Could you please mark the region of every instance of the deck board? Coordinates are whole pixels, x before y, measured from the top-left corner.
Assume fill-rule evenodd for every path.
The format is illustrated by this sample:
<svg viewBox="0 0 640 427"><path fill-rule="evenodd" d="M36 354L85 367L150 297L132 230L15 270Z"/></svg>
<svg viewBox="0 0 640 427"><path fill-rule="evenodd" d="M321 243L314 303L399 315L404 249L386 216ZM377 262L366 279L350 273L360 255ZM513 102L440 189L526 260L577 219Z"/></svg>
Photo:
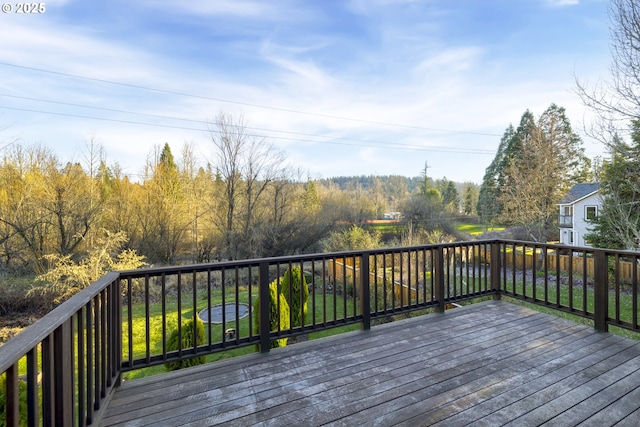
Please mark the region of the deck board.
<svg viewBox="0 0 640 427"><path fill-rule="evenodd" d="M640 410L640 342L605 333L597 333L592 328L502 301L489 301L440 313L376 326L369 331L358 331L272 350L269 354L254 354L125 383L115 393L102 421L101 426L121 425L136 426L151 425L182 426L239 425L328 425L341 426L364 425L520 426L548 424L553 425L638 425Z"/></svg>

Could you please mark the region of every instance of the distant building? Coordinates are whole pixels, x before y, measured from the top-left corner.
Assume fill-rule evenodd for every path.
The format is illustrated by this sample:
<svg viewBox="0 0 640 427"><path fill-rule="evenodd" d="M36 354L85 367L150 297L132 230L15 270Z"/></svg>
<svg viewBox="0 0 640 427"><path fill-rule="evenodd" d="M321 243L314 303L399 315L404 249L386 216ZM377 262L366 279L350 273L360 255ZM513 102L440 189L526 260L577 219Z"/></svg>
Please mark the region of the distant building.
<svg viewBox="0 0 640 427"><path fill-rule="evenodd" d="M560 244L587 247L592 246L585 239L585 235L591 231L591 221L597 217L602 205L602 199L599 191L600 187L599 183L581 183L573 186L566 197L558 204L559 210Z"/></svg>
<svg viewBox="0 0 640 427"><path fill-rule="evenodd" d="M383 214L383 219L386 220L400 220L402 216L403 215L399 212L389 212Z"/></svg>

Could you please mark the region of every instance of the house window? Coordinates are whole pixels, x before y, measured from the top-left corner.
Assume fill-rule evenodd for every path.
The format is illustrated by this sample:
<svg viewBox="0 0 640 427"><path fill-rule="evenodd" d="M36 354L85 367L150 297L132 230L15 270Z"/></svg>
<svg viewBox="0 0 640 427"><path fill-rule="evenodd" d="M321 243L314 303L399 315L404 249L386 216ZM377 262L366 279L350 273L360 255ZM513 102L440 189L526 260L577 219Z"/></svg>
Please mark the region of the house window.
<svg viewBox="0 0 640 427"><path fill-rule="evenodd" d="M585 219L591 221L596 219L597 217L597 206L586 206L585 209Z"/></svg>
<svg viewBox="0 0 640 427"><path fill-rule="evenodd" d="M564 206L563 209L563 216L569 216L569 217L573 215L573 206Z"/></svg>

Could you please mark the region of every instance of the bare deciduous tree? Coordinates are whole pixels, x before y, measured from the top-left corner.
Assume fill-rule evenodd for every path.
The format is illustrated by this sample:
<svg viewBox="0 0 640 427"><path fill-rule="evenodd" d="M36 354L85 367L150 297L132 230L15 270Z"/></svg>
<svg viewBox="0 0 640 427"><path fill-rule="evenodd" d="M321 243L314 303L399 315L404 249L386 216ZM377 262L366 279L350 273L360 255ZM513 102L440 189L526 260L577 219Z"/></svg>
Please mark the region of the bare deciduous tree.
<svg viewBox="0 0 640 427"><path fill-rule="evenodd" d="M282 164L285 156L269 142L262 137L247 133L247 123L242 116L235 118L229 114L219 113L210 129L210 137L213 144L215 159L214 163L223 185L224 196L220 202L220 211L224 219L224 227L222 231L224 239L223 257L233 259L256 255L257 241L259 237L253 229L260 214L259 209L267 188L282 175Z"/></svg>
<svg viewBox="0 0 640 427"><path fill-rule="evenodd" d="M592 85L576 79L577 91L584 103L594 111L596 118L588 131L589 135L602 142L609 151L610 159L604 161L600 178L603 207L596 220L593 231L589 237L594 246L633 249L640 247L640 182L637 171L640 157L638 150L640 139L640 0L611 0L609 5L610 19L611 62L609 78ZM631 143L624 142L628 137Z"/></svg>
<svg viewBox="0 0 640 427"><path fill-rule="evenodd" d="M602 79L592 84L576 77L576 91L584 103L594 111L596 118L587 130L588 134L611 148L615 135L628 133L630 121L640 119L640 0L611 0L609 7L610 23L611 57L610 75L608 79Z"/></svg>

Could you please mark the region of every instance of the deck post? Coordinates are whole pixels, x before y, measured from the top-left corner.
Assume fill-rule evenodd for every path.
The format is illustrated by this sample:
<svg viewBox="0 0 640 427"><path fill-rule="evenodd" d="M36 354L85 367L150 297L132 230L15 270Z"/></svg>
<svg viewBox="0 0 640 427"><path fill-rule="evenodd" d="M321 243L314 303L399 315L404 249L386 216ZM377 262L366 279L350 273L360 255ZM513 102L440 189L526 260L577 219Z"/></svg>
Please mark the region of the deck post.
<svg viewBox="0 0 640 427"><path fill-rule="evenodd" d="M360 308L363 319L362 326L362 330L369 330L371 326L371 320L370 313L371 309L370 300L370 277L369 256L369 252L365 252L361 255L360 272Z"/></svg>
<svg viewBox="0 0 640 427"><path fill-rule="evenodd" d="M120 277L115 280L114 287L115 285L114 300L114 313L113 313L115 320L114 330L116 351L115 349L114 371L112 375L116 375L116 387L121 386L122 374L122 349L123 345L122 328L122 298L120 297L122 294L122 283Z"/></svg>
<svg viewBox="0 0 640 427"><path fill-rule="evenodd" d="M259 264L259 305L260 307L259 316L260 352L263 353L268 353L270 350L270 313L270 308L269 271L269 263L264 261Z"/></svg>
<svg viewBox="0 0 640 427"><path fill-rule="evenodd" d="M608 265L606 253L601 250L599 250L594 253L594 274L595 278L594 289L594 327L597 331L606 332L608 331L607 317L608 317Z"/></svg>
<svg viewBox="0 0 640 427"><path fill-rule="evenodd" d="M442 246L439 246L433 250L434 258L433 263L435 279L435 298L438 303L437 312L444 313L445 309L445 296L444 273L444 252Z"/></svg>
<svg viewBox="0 0 640 427"><path fill-rule="evenodd" d="M500 272L501 268L500 247L500 243L496 241L492 241L490 245L490 275L491 289L493 293L493 300L501 300L501 291Z"/></svg>

